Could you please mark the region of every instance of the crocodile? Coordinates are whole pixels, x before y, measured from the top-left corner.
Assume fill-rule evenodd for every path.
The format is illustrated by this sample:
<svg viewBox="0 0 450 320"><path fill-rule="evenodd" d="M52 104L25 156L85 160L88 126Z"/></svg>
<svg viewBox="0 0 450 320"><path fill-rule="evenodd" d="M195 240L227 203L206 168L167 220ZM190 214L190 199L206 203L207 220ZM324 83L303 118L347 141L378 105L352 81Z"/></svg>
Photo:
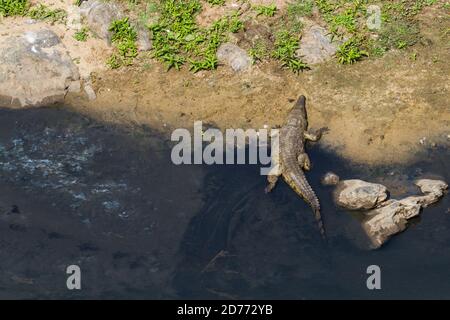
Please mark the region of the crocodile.
<svg viewBox="0 0 450 320"><path fill-rule="evenodd" d="M303 170L310 170L311 164L308 156L305 151L305 141L318 141L322 133L326 128L320 129L314 133L308 130L308 126L306 110L306 98L302 94L298 99L289 115L285 124L279 131L279 156L275 161L279 166L275 172L270 172L267 177L268 181L268 185L265 191L270 192L275 186L280 175L290 187L309 204L314 213L321 234L325 239L325 232L320 212L320 204L318 199L308 182L304 174Z"/></svg>

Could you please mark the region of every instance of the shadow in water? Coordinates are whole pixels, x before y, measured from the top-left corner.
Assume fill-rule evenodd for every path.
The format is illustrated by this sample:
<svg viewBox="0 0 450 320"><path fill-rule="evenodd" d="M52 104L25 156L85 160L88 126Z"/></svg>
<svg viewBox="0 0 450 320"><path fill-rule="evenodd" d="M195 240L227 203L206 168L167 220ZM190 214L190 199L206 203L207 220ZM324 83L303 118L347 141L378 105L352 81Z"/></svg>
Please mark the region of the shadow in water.
<svg viewBox="0 0 450 320"><path fill-rule="evenodd" d="M332 197L332 187L322 186L318 181L328 171L333 171L343 179L358 178L385 184L389 189L393 198L420 193L413 183L416 178L439 178L450 181L449 151L444 149L428 150L417 163L404 166L385 166L371 167L354 164L316 146L308 148L314 167L307 177L322 203L322 214L328 237L327 243L321 240L310 208L282 181L271 194L264 194L265 178L261 177L257 166L220 166L210 167L205 177L204 207L191 222L182 243L181 254L185 257L177 268L174 284L181 297L210 298L279 298L309 299L328 298L332 299L353 298L441 298L450 296L449 274L447 270L450 265L449 234L449 196L444 197L438 204L425 209L420 218L413 219L405 232L396 236L381 249L374 251L368 251L369 243L360 226L361 214L347 212L335 206ZM369 291L366 286L366 268L374 263L382 268L382 291Z"/></svg>
<svg viewBox="0 0 450 320"><path fill-rule="evenodd" d="M265 178L259 174L259 167L249 165L215 166L173 165L170 159L170 144L157 133L147 129L130 131L102 123L64 109L51 108L28 110L0 110L0 298L342 298L450 298L450 285L447 280L450 263L449 196L428 209L403 233L396 236L378 251L367 251L367 240L361 229L358 214L350 214L334 206L332 199L332 188L319 185L320 178L326 171L333 171L344 179L359 178L386 184L395 198L419 191L412 185L415 178L436 175L450 182L449 150L432 149L416 163L401 167L377 167L357 166L315 145L307 149L314 165L307 177L322 203L322 214L329 240L327 244L322 241L310 208L282 180L271 194L264 194ZM67 291L65 267L72 264L81 266L83 291ZM380 265L382 272L382 290L374 292L366 288L366 267L372 264Z"/></svg>

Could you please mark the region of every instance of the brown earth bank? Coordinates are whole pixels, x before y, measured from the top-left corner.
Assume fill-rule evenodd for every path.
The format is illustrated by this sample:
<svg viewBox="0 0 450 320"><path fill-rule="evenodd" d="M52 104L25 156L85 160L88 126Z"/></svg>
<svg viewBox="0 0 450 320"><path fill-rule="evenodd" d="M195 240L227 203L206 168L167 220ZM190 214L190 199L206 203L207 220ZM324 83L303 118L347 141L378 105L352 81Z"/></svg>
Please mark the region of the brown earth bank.
<svg viewBox="0 0 450 320"><path fill-rule="evenodd" d="M355 161L369 163L402 162L410 160L422 149L432 146L448 146L450 142L449 76L450 71L448 47L440 45L437 39L431 39L432 45L425 42L417 45L409 51L392 51L381 59L371 59L348 66L341 66L332 61L297 75L292 75L269 63L240 74L232 74L222 68L212 72L191 73L185 70L168 72L158 63L153 64L148 71L143 68L119 71L111 71L96 75L94 85L98 98L90 103L77 96L68 97L67 102L77 110L95 115L103 120L137 125L146 124L165 132L180 127L193 128L193 122L199 120L222 129L229 128L261 128L266 125L272 128L281 125L292 105L291 101L301 94L306 95L308 102L307 106L310 126L314 128L329 127L329 132L321 139L322 144ZM414 61L411 57L412 53L417 57Z"/></svg>

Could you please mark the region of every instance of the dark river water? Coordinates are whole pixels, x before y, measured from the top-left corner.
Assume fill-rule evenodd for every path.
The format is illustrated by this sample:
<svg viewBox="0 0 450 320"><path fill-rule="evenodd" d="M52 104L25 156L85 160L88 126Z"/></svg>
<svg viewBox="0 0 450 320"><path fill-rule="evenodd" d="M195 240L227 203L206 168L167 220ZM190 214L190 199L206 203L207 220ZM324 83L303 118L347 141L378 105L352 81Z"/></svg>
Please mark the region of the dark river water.
<svg viewBox="0 0 450 320"><path fill-rule="evenodd" d="M394 237L380 249L371 251L361 227L359 214L339 210L332 201L332 187L322 186L319 181L324 172L333 171L343 179L358 178L386 184L393 198L418 193L412 182L418 177L435 177L450 182L450 153L448 149L435 148L421 154L416 162L400 167L372 167L357 165L315 145L308 148L314 167L307 177L322 203L322 214L328 237L327 243L322 240L309 207L282 181L270 194L263 193L266 182L257 165L173 165L170 159L170 143L148 128L130 130L100 123L65 109L50 108L27 110L0 110L0 298L67 299L93 298L168 299L178 298L241 299L297 299L450 298L450 198L447 194L435 205L425 209L419 217L412 220L406 231ZM81 290L67 290L66 267L77 264L81 270ZM381 290L367 290L367 267L375 264L381 268Z"/></svg>

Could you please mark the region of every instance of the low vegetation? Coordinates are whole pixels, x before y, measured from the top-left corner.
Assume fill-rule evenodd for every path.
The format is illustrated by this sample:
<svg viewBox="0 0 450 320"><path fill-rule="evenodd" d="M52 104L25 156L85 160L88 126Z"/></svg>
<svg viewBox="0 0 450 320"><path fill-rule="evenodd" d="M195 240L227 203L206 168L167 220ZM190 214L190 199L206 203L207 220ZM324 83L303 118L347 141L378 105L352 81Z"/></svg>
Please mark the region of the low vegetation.
<svg viewBox="0 0 450 320"><path fill-rule="evenodd" d="M256 11L257 15L261 15L269 17L273 17L277 11L277 8L275 4L273 4L271 5L266 6L262 5L254 6L254 10Z"/></svg>
<svg viewBox="0 0 450 320"><path fill-rule="evenodd" d="M277 33L274 44L274 50L272 54L273 57L281 62L282 66L291 70L296 73L303 70L309 67L300 59L296 56L296 52L299 47L299 38L293 35L289 31L284 30Z"/></svg>
<svg viewBox="0 0 450 320"><path fill-rule="evenodd" d="M116 69L122 66L128 66L133 64L133 60L138 54L138 50L136 42L137 38L137 33L134 27L130 23L128 18L124 18L119 20L113 21L109 29L112 33L112 42L116 49L116 52L111 55L107 62L108 66L112 68L112 69Z"/></svg>
<svg viewBox="0 0 450 320"><path fill-rule="evenodd" d="M36 20L41 20L46 21L52 23L60 22L64 22L67 16L67 14L65 10L59 9L53 9L41 4L38 5L30 8L29 13L28 11L28 16Z"/></svg>
<svg viewBox="0 0 450 320"><path fill-rule="evenodd" d="M87 27L83 27L82 29L74 33L74 39L81 42L85 42L87 39L89 35L89 31Z"/></svg>
<svg viewBox="0 0 450 320"><path fill-rule="evenodd" d="M230 12L207 26L200 26L197 22L197 18L206 3L213 6L223 6L226 0L121 0L127 3L130 14L138 24L149 27L152 40L152 55L166 65L167 69L179 69L186 65L193 72L216 69L218 64L216 53L219 46L230 39L230 34L243 31L247 21L257 17L258 22L270 27L271 37L267 39L257 39L245 47L255 64L272 59L280 61L281 66L296 72L309 68L296 54L300 44L304 18L312 18L318 12L328 28L333 39L341 42L336 54L337 61L342 64L352 64L368 56L377 57L392 49L405 49L417 43L420 38L417 22L415 16L426 6L434 5L438 0L393 0L389 1L373 0L291 0L284 9L279 10L275 4L253 6L250 14L237 11ZM115 51L108 60L108 65L112 68L131 65L138 54L136 41L138 33L127 18L113 22L111 26ZM31 6L29 0L0 0L0 15L5 17L12 16L27 16L52 23L65 21L67 13L63 10L50 8L41 4ZM372 5L378 5L381 9L381 29L369 30L367 24L369 15L368 8ZM84 28L73 34L76 41L87 41L88 29ZM448 3L441 6L448 11Z"/></svg>
<svg viewBox="0 0 450 320"><path fill-rule="evenodd" d="M331 32L334 37L345 40L338 50L337 56L340 63L347 64L351 64L365 56L380 56L392 49L404 49L416 43L419 38L417 23L414 18L424 7L435 4L437 0L397 0L381 2L382 1L362 0L315 0L315 3L324 19L327 23ZM377 30L368 30L366 23L368 16L367 10L369 5L379 5L381 12L381 29ZM378 35L374 41L373 33Z"/></svg>
<svg viewBox="0 0 450 320"><path fill-rule="evenodd" d="M243 24L236 13L224 17L214 22L209 28L204 28L197 25L196 21L196 17L202 8L201 2L197 0L161 0L160 17L158 21L150 26L153 37L154 56L166 64L167 69L175 68L179 69L188 62L190 70L197 72L201 70L210 70L216 68L218 62L216 56L217 49L221 44L227 40L227 33L237 32L243 28Z"/></svg>
<svg viewBox="0 0 450 320"><path fill-rule="evenodd" d="M207 0L208 3L214 5L223 5L225 4L225 0Z"/></svg>
<svg viewBox="0 0 450 320"><path fill-rule="evenodd" d="M0 16L6 17L11 16L28 16L33 19L46 21L52 23L59 22L63 23L65 21L67 14L64 10L60 9L53 9L43 4L39 4L32 6L28 0L0 0Z"/></svg>
<svg viewBox="0 0 450 320"><path fill-rule="evenodd" d="M12 16L23 16L27 13L29 8L29 4L28 0L0 0L0 15L5 17Z"/></svg>

